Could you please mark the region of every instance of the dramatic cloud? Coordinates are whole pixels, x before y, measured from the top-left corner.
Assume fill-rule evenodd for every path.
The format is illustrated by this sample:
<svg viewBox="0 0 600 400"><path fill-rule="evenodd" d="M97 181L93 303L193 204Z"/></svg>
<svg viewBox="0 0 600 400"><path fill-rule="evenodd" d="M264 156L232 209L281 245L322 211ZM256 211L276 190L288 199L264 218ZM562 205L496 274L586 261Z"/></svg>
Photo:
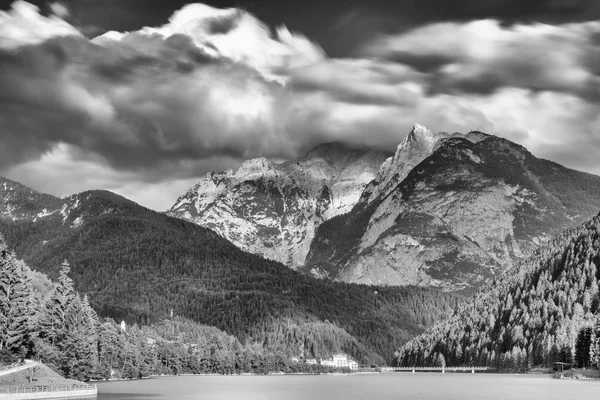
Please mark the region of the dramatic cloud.
<svg viewBox="0 0 600 400"><path fill-rule="evenodd" d="M517 25L507 28L500 26L499 21L483 20L463 24L453 23L441 23L420 28L402 35L382 38L365 50L366 54L408 65L429 75L427 86L429 91L450 93L459 92L489 94L503 87L516 87L537 91L559 91L597 99L600 95L600 81L598 77L598 61L600 57L600 47L597 39L600 35L600 21L557 26L539 24L531 25Z"/></svg>
<svg viewBox="0 0 600 400"><path fill-rule="evenodd" d="M600 169L592 160L600 155L598 147L591 146L585 153L591 157L581 156L584 149L579 143L597 143L600 138L597 113L600 103L600 21L551 26L543 24L503 26L493 19L464 23L441 23L425 26L400 35L382 37L364 49L364 55L411 68L423 74L417 79L426 94L421 101L428 102L443 95L447 103L455 102L474 110L479 110L493 133L508 137L528 147L539 155L548 157L572 166L600 173Z"/></svg>
<svg viewBox="0 0 600 400"><path fill-rule="evenodd" d="M270 28L250 14L239 9L218 9L202 4L189 4L173 14L168 24L158 28L145 28L139 31L138 35L149 36L158 35L167 38L173 35L181 34L189 36L195 45L202 49L208 54L217 57L222 56L255 69L267 76L274 77L273 72L277 70L307 65L324 59L324 51L301 35L293 34L285 27L278 27L273 38ZM128 35L111 31L94 40L100 43L108 44L105 39L120 40Z"/></svg>
<svg viewBox="0 0 600 400"><path fill-rule="evenodd" d="M51 17L41 16L38 9L24 2L15 2L11 11L0 14L0 174L60 195L91 188L103 188L116 191L152 208L165 209L207 170L237 167L243 159L261 156L279 159L294 157L321 142L338 141L392 151L416 121L436 131L467 131L476 129L503 136L527 146L533 153L577 168L599 173L600 145L600 21L557 25L529 24L505 26L494 20L429 24L400 34L377 37L352 58L328 58L319 46L281 26L275 32L246 11L191 4L177 11L164 26L129 32L109 32L90 41L57 15L68 15L55 3Z"/></svg>
<svg viewBox="0 0 600 400"><path fill-rule="evenodd" d="M81 35L78 30L63 20L56 16L46 17L41 16L37 7L24 1L15 1L12 6L12 10L8 12L0 11L0 49L12 49L23 45L30 44L40 43L52 37L72 35Z"/></svg>

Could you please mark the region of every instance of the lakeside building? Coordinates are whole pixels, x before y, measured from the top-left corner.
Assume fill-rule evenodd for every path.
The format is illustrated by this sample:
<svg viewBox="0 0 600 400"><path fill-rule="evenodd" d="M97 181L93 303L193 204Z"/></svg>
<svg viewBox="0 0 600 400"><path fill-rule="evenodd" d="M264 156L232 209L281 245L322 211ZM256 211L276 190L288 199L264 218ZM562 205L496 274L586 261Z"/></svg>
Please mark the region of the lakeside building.
<svg viewBox="0 0 600 400"><path fill-rule="evenodd" d="M321 365L336 368L348 368L352 370L358 370L358 363L350 358L345 354L341 353L337 353L339 354L334 354L331 358L327 359L321 359Z"/></svg>

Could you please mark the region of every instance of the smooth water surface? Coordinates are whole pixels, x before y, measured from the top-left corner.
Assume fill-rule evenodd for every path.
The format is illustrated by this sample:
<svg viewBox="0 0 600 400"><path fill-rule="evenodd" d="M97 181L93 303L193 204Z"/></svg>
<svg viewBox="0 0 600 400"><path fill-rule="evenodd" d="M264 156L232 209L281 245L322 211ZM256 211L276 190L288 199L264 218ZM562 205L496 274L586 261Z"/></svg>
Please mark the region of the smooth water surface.
<svg viewBox="0 0 600 400"><path fill-rule="evenodd" d="M432 400L469 400L499 400L516 399L539 400L595 399L600 397L600 381L581 381L553 379L547 375L462 374L420 373L387 373L383 374L335 375L226 376L194 376L160 377L136 381L126 381L98 383L99 393L98 400L125 400L129 399L170 400L198 399L215 400L366 400L411 400L415 399Z"/></svg>

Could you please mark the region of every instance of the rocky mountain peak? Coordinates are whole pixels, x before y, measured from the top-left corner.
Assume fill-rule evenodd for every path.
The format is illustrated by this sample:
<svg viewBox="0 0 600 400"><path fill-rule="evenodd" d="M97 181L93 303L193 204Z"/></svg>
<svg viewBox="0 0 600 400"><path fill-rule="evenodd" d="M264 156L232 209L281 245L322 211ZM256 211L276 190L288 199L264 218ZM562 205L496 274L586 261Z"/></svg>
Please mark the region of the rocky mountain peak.
<svg viewBox="0 0 600 400"><path fill-rule="evenodd" d="M428 157L446 141L453 138L460 138L465 139L472 143L476 143L490 136L479 131L473 131L466 134L441 132L435 133L418 123L415 123L410 131L403 141L399 144L393 157L388 158L381 166L378 172L376 179L370 183L361 199L361 203L369 203L379 196L388 193L407 177L411 170Z"/></svg>
<svg viewBox="0 0 600 400"><path fill-rule="evenodd" d="M243 249L283 263L294 268L303 264L316 230L321 223L335 216L350 211L358 201L365 187L375 176L386 155L376 151L353 149L341 143L334 142L318 145L298 159L277 164L262 157L246 161L235 173L209 173L196 185L176 202L167 213L211 229Z"/></svg>
<svg viewBox="0 0 600 400"><path fill-rule="evenodd" d="M435 134L424 126L418 123L414 123L413 127L409 133L399 147L409 144L417 142L423 145L432 145L437 139Z"/></svg>
<svg viewBox="0 0 600 400"><path fill-rule="evenodd" d="M521 146L501 138L475 131L467 134L441 134L430 155L411 168L407 175L402 176L402 169L419 159L418 147L405 146L400 149L401 158L393 165L389 159L389 170L382 188L372 183L370 196L379 195L341 218L325 222L315 237L303 271L317 276L364 284L412 284L438 287L447 290L473 291L498 274L509 268L560 229L569 227L600 209L600 177L574 171L545 160L538 159ZM414 139L406 139L405 144L414 143Z"/></svg>
<svg viewBox="0 0 600 400"><path fill-rule="evenodd" d="M276 168L274 163L270 161L263 157L253 159L249 160L246 160L238 170L235 175L239 178L249 179L247 180L255 179L259 177L270 177L276 173Z"/></svg>

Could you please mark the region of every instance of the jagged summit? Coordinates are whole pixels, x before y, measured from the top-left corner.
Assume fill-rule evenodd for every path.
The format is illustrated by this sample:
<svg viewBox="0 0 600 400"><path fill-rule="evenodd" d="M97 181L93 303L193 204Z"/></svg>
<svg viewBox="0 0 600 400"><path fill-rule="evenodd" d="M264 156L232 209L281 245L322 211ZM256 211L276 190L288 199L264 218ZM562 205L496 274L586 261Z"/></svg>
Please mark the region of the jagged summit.
<svg viewBox="0 0 600 400"><path fill-rule="evenodd" d="M434 133L419 123L415 123L413 127L403 141L399 144L393 157L388 158L381 166L378 172L376 179L370 183L361 200L361 203L369 203L382 194L389 193L398 184L403 181L411 170L422 161L433 153L434 151L443 141L453 137L461 137L473 142L481 141L485 136L477 135L456 133L450 134L444 132Z"/></svg>
<svg viewBox="0 0 600 400"><path fill-rule="evenodd" d="M235 174L236 177L240 177L248 180L253 179L257 179L261 177L265 178L276 174L276 164L269 160L263 157L245 161Z"/></svg>
<svg viewBox="0 0 600 400"><path fill-rule="evenodd" d="M418 123L414 123L413 127L402 143L409 143L417 141L417 142L426 143L432 142L435 138L435 134L424 126Z"/></svg>
<svg viewBox="0 0 600 400"><path fill-rule="evenodd" d="M390 163L382 184L376 181L368 186L361 201L368 197L369 203L361 203L342 219L331 220L321 226L313 242L303 270L312 274L355 283L435 286L448 290L472 291L525 256L559 230L573 225L585 218L597 213L600 208L600 177L567 169L555 163L538 159L521 146L502 138L477 132L465 134L442 134L429 155L419 145L401 147L401 157L394 166ZM410 169L403 177L403 168Z"/></svg>
<svg viewBox="0 0 600 400"><path fill-rule="evenodd" d="M167 213L212 229L243 249L281 262L295 268L303 265L316 229L324 222L336 216L350 212L360 202L369 202L383 193L391 192L417 164L432 154L443 140L455 136L469 138L474 141L481 140L472 135L436 133L417 123L399 145L393 154L358 148L339 142L322 143L312 148L299 158L281 163L275 163L264 158L258 158L246 161L238 170L207 174L200 182L183 195Z"/></svg>
<svg viewBox="0 0 600 400"><path fill-rule="evenodd" d="M337 215L349 212L358 201L365 187L375 176L386 155L380 152L351 148L345 144L334 142L321 144L313 148L300 158L282 163L275 163L264 158L248 160L235 172L210 173L178 200L167 213L212 229L244 250L281 262L294 268L303 264L316 228L324 221Z"/></svg>

